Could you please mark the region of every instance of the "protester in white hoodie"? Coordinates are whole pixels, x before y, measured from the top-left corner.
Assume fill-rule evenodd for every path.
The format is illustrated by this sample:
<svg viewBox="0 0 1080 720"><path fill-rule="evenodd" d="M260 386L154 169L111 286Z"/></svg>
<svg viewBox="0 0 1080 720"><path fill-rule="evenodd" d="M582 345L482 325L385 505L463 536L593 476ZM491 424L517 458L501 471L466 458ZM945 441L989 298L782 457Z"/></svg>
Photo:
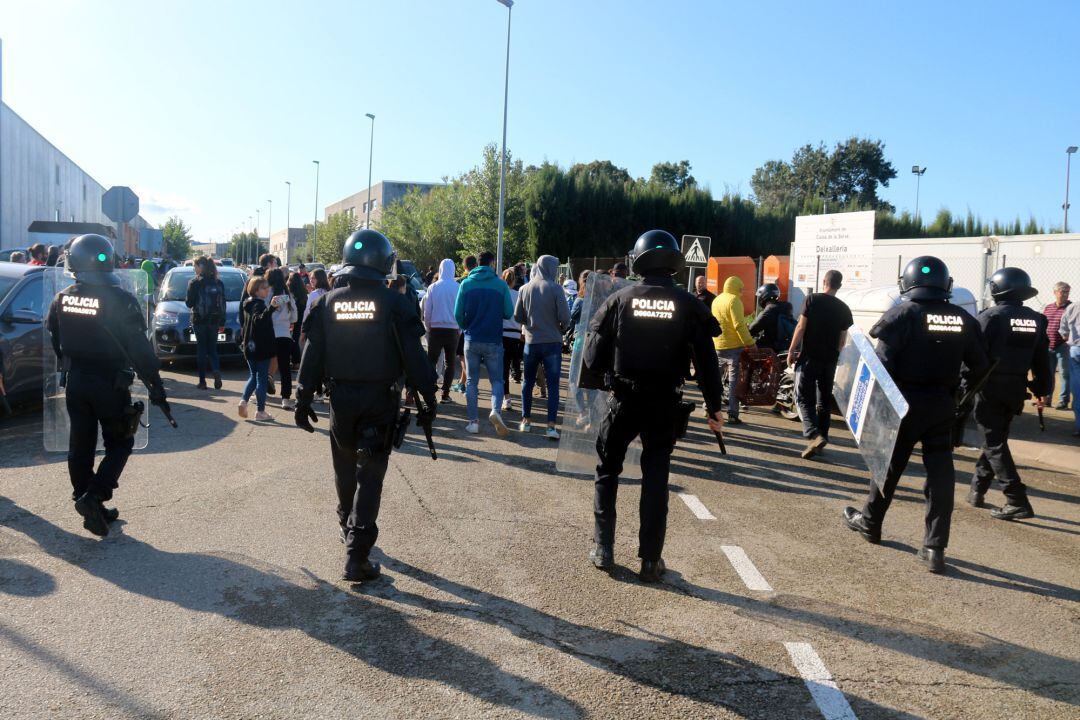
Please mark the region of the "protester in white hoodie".
<svg viewBox="0 0 1080 720"><path fill-rule="evenodd" d="M437 363L440 353L444 358L444 368L442 381L441 402L451 402L450 389L457 366L455 355L458 343L459 329L454 313L459 287L455 274L455 265L452 259L442 259L439 268L439 279L429 287L423 303L423 320L427 333L428 356L433 365Z"/></svg>

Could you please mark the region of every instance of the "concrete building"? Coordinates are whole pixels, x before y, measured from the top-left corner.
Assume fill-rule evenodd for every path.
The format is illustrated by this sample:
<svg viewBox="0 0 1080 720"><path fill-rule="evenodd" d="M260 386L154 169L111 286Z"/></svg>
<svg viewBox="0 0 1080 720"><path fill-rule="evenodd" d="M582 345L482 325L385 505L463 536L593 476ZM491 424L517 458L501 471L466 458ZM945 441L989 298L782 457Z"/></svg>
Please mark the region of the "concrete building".
<svg viewBox="0 0 1080 720"><path fill-rule="evenodd" d="M283 264L300 262L306 255L308 247L306 228L286 228L273 233L269 239L269 252L280 258Z"/></svg>
<svg viewBox="0 0 1080 720"><path fill-rule="evenodd" d="M25 248L30 244L28 227L35 221L98 223L120 229L101 210L101 199L107 188L98 182L6 105L0 102L0 248ZM150 224L139 215L127 225L124 239L117 243L117 251L124 255L140 256L139 245L140 231L150 228Z"/></svg>
<svg viewBox="0 0 1080 720"><path fill-rule="evenodd" d="M417 188L425 194L443 183L428 183L393 181L383 181L371 186L371 227L378 227L383 207L401 200L410 190ZM327 206L324 211L324 220L330 216L339 213L345 213L356 219L359 227L364 225L368 208L368 188L365 189Z"/></svg>
<svg viewBox="0 0 1080 720"><path fill-rule="evenodd" d="M196 257L204 255L209 257L220 258L226 257L228 250L228 243L218 243L211 242L207 243L191 244L192 255Z"/></svg>

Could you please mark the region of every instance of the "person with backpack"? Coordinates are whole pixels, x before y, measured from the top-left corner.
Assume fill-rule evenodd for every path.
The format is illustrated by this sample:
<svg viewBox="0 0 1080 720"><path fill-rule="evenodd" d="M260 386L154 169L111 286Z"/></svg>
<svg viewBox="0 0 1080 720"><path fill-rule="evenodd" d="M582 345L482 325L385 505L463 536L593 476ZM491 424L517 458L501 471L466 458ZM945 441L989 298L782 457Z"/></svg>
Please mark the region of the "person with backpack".
<svg viewBox="0 0 1080 720"><path fill-rule="evenodd" d="M756 295L760 311L748 328L758 347L769 347L779 354L787 351L796 326L792 305L788 302L780 300L780 288L775 283L766 283L757 290Z"/></svg>
<svg viewBox="0 0 1080 720"><path fill-rule="evenodd" d="M273 321L275 337L275 356L277 368L281 381L281 408L290 411L295 409L295 404L291 398L292 390L292 354L293 348L292 329L299 319L296 303L287 287L284 272L281 268L275 267L267 272L265 276L271 290L271 302L275 310ZM270 369L271 375L274 370L272 361Z"/></svg>
<svg viewBox="0 0 1080 720"><path fill-rule="evenodd" d="M248 415L248 404L253 393L256 397L257 409L255 420L269 421L274 419L265 410L270 359L276 355L276 342L273 316L281 303L280 297L269 301L270 286L264 277L252 276L245 287L249 298L244 303L244 323L241 340L241 349L249 369L249 375L238 409L239 416L246 419Z"/></svg>
<svg viewBox="0 0 1080 720"><path fill-rule="evenodd" d="M202 256L195 261L195 277L189 282L186 294L185 304L192 310L192 325L196 340L196 357L199 376L198 389L207 390L206 375L208 370L212 373L215 389L221 389L222 383L217 344L218 329L224 325L226 318L226 301L224 283L219 279L216 266L212 259Z"/></svg>

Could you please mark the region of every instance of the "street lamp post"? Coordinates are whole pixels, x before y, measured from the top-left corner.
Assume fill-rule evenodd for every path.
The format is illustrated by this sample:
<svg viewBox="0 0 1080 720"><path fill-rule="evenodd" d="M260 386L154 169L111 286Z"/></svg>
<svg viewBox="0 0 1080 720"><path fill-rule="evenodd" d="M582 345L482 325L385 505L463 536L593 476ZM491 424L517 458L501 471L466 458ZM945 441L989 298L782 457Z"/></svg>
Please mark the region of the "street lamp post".
<svg viewBox="0 0 1080 720"><path fill-rule="evenodd" d="M318 211L318 193L319 179L320 161L316 160L313 160L316 170L315 199L315 217L313 227L313 235L311 251L311 262L315 262L315 254L317 250L317 233Z"/></svg>
<svg viewBox="0 0 1080 720"><path fill-rule="evenodd" d="M507 23L507 42L504 84L504 110L502 140L498 227L496 272L501 274L503 262L503 247L505 204L506 167L506 144L508 100L508 85L510 50L510 34L513 0L496 0L508 8Z"/></svg>
<svg viewBox="0 0 1080 720"><path fill-rule="evenodd" d="M261 213L260 209L255 209L256 216L255 235L253 243L254 247L253 260L257 262L261 245L260 238L261 240Z"/></svg>
<svg viewBox="0 0 1080 720"><path fill-rule="evenodd" d="M365 228L370 228L371 200L372 174L373 146L373 136L375 115L367 112L366 117L370 118L371 122L370 142L369 151L369 164L368 193L366 211Z"/></svg>
<svg viewBox="0 0 1080 720"><path fill-rule="evenodd" d="M286 234L286 260L288 257L290 246L290 222L291 200L291 181L285 181L288 190L287 195L287 211Z"/></svg>
<svg viewBox="0 0 1080 720"><path fill-rule="evenodd" d="M245 253L247 261L250 265L251 261L251 243L250 239L245 239ZM248 222L248 227L252 226L254 222L254 217L249 215Z"/></svg>
<svg viewBox="0 0 1080 720"><path fill-rule="evenodd" d="M268 253L269 251L270 239L272 236L272 199L267 199L268 207Z"/></svg>
<svg viewBox="0 0 1080 720"><path fill-rule="evenodd" d="M1063 207L1064 211L1064 221L1063 232L1068 234L1068 212L1070 204L1069 201L1069 189L1071 165L1071 156L1077 152L1078 147L1074 145L1066 148L1067 160L1066 187L1065 200Z"/></svg>
<svg viewBox="0 0 1080 720"><path fill-rule="evenodd" d="M915 219L920 222L920 226L921 224L919 210L919 195L922 175L926 172L927 167L921 167L917 165L912 167L912 172L917 178L916 206L915 209Z"/></svg>

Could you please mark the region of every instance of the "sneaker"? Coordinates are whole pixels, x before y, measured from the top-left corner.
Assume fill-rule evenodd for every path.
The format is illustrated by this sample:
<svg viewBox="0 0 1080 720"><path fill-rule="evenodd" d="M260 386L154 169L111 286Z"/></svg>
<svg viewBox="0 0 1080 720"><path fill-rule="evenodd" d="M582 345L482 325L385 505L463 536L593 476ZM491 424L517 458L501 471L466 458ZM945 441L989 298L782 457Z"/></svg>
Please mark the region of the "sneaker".
<svg viewBox="0 0 1080 720"><path fill-rule="evenodd" d="M743 421L737 417L728 416L727 420L725 424L729 426L742 425Z"/></svg>
<svg viewBox="0 0 1080 720"><path fill-rule="evenodd" d="M489 415L489 420L494 427L497 434L501 437L505 437L509 434L509 430L506 426L500 414L493 410Z"/></svg>
<svg viewBox="0 0 1080 720"><path fill-rule="evenodd" d="M851 530L857 532L868 542L872 544L879 544L881 539L880 528L872 527L861 512L850 506L844 508L843 515L847 527Z"/></svg>
<svg viewBox="0 0 1080 720"><path fill-rule="evenodd" d="M462 393L465 393L465 387L461 382L456 382L451 385L451 391Z"/></svg>
<svg viewBox="0 0 1080 720"><path fill-rule="evenodd" d="M452 404L454 399L448 394L444 394L440 399L440 404Z"/></svg>
<svg viewBox="0 0 1080 720"><path fill-rule="evenodd" d="M825 436L817 435L811 439L804 450L802 451L801 456L804 459L810 459L821 451L827 443Z"/></svg>
<svg viewBox="0 0 1080 720"><path fill-rule="evenodd" d="M549 439L554 441L558 441L560 439L560 435L557 429L553 426L549 426L545 432L545 436Z"/></svg>
<svg viewBox="0 0 1080 720"><path fill-rule="evenodd" d="M258 411L255 416L255 421L273 421L273 416L268 413L264 411Z"/></svg>
<svg viewBox="0 0 1080 720"><path fill-rule="evenodd" d="M531 423L529 419L523 419L519 424L519 431L523 433L531 432Z"/></svg>
<svg viewBox="0 0 1080 720"><path fill-rule="evenodd" d="M990 514L992 518L996 519L1009 521L1021 519L1028 519L1034 517L1034 513L1030 505L1022 506L1018 506L1010 504L1006 504L1003 508L992 510Z"/></svg>
<svg viewBox="0 0 1080 720"><path fill-rule="evenodd" d="M219 391L222 387L222 379L220 373L215 372L213 375L214 383L214 388Z"/></svg>
<svg viewBox="0 0 1080 720"><path fill-rule="evenodd" d="M512 411L513 407L511 398L506 397L503 401L501 407L503 412L507 412Z"/></svg>
<svg viewBox="0 0 1080 720"><path fill-rule="evenodd" d="M296 406L294 400L290 398L284 398L281 403L281 408L284 410L291 411L295 410Z"/></svg>
<svg viewBox="0 0 1080 720"><path fill-rule="evenodd" d="M478 421L470 421L465 428L466 432L472 434L479 434L479 425Z"/></svg>
<svg viewBox="0 0 1080 720"><path fill-rule="evenodd" d="M207 390L208 388L207 384L206 384L205 380L201 380L197 383L196 388L200 390Z"/></svg>
<svg viewBox="0 0 1080 720"><path fill-rule="evenodd" d="M248 416L248 401L243 401L243 400L239 402L237 410L240 417L246 419Z"/></svg>
<svg viewBox="0 0 1080 720"><path fill-rule="evenodd" d="M1069 407L1068 403L1058 403L1058 404L1054 406L1056 410L1065 410L1069 409Z"/></svg>

